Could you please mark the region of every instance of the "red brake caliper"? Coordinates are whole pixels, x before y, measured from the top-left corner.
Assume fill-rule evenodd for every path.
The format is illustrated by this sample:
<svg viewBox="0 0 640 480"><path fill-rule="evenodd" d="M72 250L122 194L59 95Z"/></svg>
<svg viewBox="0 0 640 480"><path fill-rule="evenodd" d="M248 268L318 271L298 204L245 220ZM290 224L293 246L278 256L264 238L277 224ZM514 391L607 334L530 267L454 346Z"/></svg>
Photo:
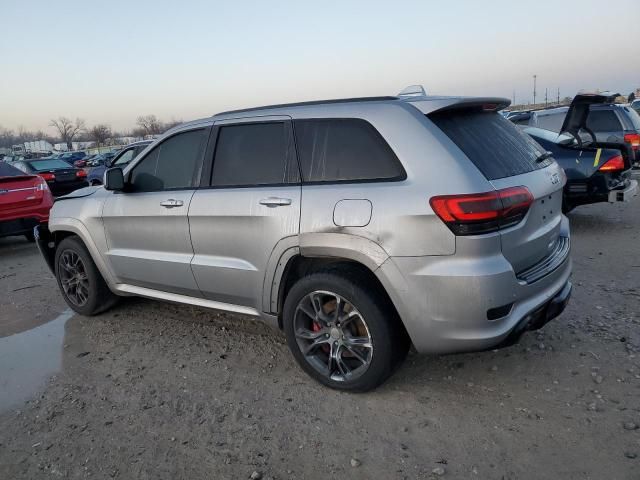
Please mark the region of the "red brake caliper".
<svg viewBox="0 0 640 480"><path fill-rule="evenodd" d="M313 320L312 326L312 330L315 332L322 330L321 324ZM330 348L328 344L324 344L320 346L324 352L328 354L330 352Z"/></svg>

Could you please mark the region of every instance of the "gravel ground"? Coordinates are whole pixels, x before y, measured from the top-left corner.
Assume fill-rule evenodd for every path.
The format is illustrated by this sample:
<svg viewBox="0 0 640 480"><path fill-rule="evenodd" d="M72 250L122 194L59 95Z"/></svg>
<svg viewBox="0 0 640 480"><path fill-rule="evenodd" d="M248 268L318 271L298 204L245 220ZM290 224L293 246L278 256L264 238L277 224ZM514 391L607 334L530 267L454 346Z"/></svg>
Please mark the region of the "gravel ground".
<svg viewBox="0 0 640 480"><path fill-rule="evenodd" d="M574 479L640 479L640 218L638 201L628 204L581 207L572 214L574 295L565 313L541 331L525 335L518 345L499 351L438 357L414 356L381 389L367 394L342 394L317 385L297 368L281 334L247 318L195 308L129 298L111 311L93 319L69 314L54 281L33 245L19 239L0 239L0 374L0 479L76 478L197 479L247 478L280 479L372 478L393 479L433 477L495 479L551 478Z"/></svg>

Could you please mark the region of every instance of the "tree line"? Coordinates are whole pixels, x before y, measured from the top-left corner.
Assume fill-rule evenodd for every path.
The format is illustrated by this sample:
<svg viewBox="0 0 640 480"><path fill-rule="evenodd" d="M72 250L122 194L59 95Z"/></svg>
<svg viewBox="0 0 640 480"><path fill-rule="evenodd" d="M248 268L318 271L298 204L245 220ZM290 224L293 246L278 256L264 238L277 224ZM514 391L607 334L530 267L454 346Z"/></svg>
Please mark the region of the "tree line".
<svg viewBox="0 0 640 480"><path fill-rule="evenodd" d="M50 120L49 126L57 133L51 135L41 130L32 131L20 126L16 131L0 126L0 147L9 147L31 141L44 140L52 144L59 143L65 143L68 149L72 149L72 142L91 141L96 142L97 146L115 144L114 139L120 137L143 137L147 135L158 135L183 122L179 120L174 120L167 122L160 121L155 115L144 115L138 117L136 121L136 127L128 131L114 131L109 124L101 123L88 127L83 119L78 118L74 121L67 117L63 116Z"/></svg>

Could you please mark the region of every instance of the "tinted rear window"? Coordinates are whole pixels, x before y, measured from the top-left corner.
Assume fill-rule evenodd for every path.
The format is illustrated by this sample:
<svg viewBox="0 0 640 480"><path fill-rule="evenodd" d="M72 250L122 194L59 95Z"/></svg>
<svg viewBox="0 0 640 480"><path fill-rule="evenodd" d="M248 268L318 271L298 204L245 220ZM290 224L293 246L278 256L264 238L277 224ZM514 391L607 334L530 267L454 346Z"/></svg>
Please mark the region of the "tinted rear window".
<svg viewBox="0 0 640 480"><path fill-rule="evenodd" d="M389 146L376 129L369 123L361 119L344 119L322 119L298 120L294 122L296 139L303 178L304 182L331 182L372 181L404 179L406 175L399 161Z"/></svg>
<svg viewBox="0 0 640 480"><path fill-rule="evenodd" d="M289 127L283 122L267 122L263 123L230 125L221 127L218 136L213 164L212 185L219 186L240 186L275 185L293 183L298 183L299 173L294 154L294 150Z"/></svg>
<svg viewBox="0 0 640 480"><path fill-rule="evenodd" d="M29 162L30 166L37 171L41 171L59 169L66 169L73 168L72 166L63 160L54 159L52 160L42 160Z"/></svg>
<svg viewBox="0 0 640 480"><path fill-rule="evenodd" d="M587 118L586 126L594 132L610 132L623 130L620 121L616 115L612 110L591 110Z"/></svg>
<svg viewBox="0 0 640 480"><path fill-rule="evenodd" d="M494 112L483 112L467 110L435 112L428 116L465 154L485 176L489 180L497 179L527 173L546 166L550 162L536 162L537 158L544 153L544 149L529 136L521 131L513 123Z"/></svg>

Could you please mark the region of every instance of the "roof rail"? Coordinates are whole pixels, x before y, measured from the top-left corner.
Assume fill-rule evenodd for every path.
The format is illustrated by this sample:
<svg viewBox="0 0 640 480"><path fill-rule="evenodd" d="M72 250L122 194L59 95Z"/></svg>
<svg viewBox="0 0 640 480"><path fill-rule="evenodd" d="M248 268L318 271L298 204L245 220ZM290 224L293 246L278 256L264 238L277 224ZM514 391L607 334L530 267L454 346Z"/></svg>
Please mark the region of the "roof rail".
<svg viewBox="0 0 640 480"><path fill-rule="evenodd" d="M348 103L368 102L381 101L398 100L398 97L388 96L381 96L377 97L363 97L357 98L335 99L310 101L293 103L279 104L248 108L244 109L231 110L217 113L213 116L220 115L234 114L279 108L290 107L298 107L327 104Z"/></svg>

